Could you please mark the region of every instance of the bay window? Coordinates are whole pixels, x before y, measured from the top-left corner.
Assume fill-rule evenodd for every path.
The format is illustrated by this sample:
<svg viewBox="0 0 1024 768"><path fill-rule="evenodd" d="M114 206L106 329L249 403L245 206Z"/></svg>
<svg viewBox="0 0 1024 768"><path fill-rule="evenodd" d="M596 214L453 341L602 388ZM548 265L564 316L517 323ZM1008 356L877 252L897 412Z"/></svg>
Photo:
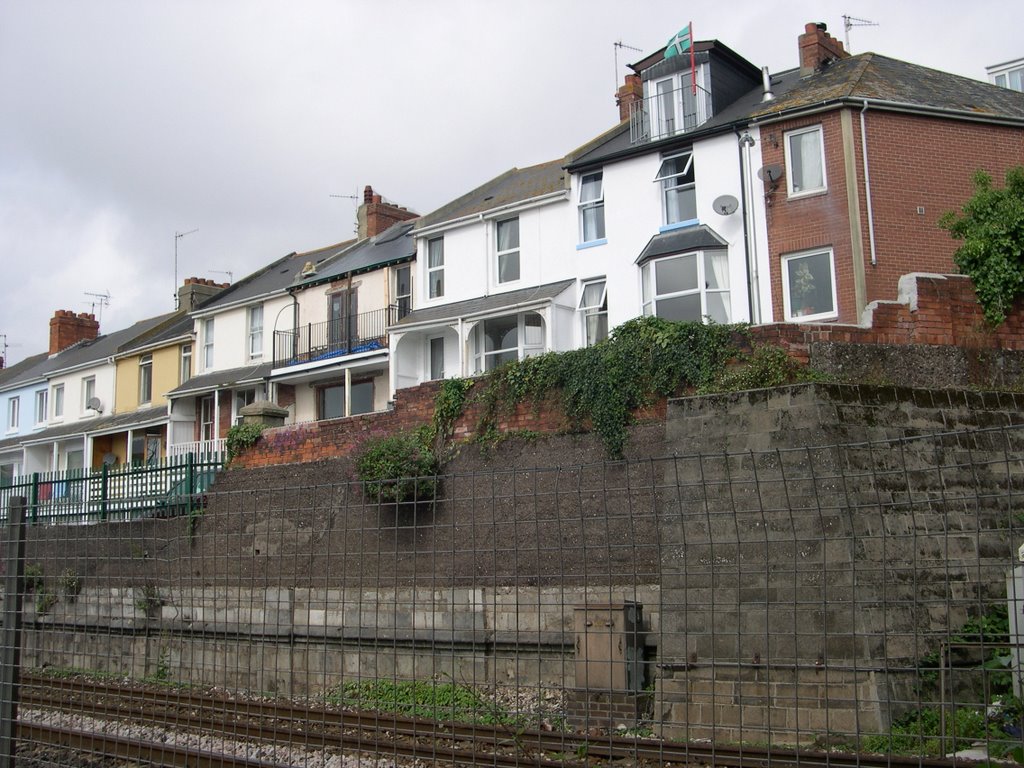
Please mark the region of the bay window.
<svg viewBox="0 0 1024 768"><path fill-rule="evenodd" d="M649 261L641 268L643 315L654 315L668 320L725 323L730 323L730 300L727 250L701 251L675 255Z"/></svg>

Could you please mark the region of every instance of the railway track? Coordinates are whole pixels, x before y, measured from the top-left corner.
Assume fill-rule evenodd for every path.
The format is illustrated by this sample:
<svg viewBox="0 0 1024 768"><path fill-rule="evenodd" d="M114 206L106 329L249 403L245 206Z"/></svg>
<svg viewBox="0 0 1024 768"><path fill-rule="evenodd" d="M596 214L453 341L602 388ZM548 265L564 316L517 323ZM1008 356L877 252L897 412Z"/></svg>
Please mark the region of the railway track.
<svg viewBox="0 0 1024 768"><path fill-rule="evenodd" d="M28 674L22 676L21 708L70 712L94 718L216 735L227 739L263 742L309 750L332 750L458 765L535 766L593 765L596 761L640 765L710 765L722 768L944 768L965 764L960 760L724 745L688 742L683 743L447 722L365 711L344 711L277 700L236 699L180 689L130 688L95 680L63 679ZM163 765L249 767L271 764L162 743L147 743L114 735L59 728L24 721L19 723L19 738L23 743L48 744L130 759L151 760Z"/></svg>

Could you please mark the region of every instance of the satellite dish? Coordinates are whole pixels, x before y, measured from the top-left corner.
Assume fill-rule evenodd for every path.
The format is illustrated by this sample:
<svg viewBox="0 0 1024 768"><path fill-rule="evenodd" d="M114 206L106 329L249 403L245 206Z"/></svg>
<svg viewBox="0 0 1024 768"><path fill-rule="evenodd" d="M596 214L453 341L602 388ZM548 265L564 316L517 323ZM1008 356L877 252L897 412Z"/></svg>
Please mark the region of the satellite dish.
<svg viewBox="0 0 1024 768"><path fill-rule="evenodd" d="M721 195L714 200L712 204L712 208L721 215L726 216L730 215L735 212L738 208L739 203L736 197L729 195Z"/></svg>
<svg viewBox="0 0 1024 768"><path fill-rule="evenodd" d="M102 412L103 408L102 401L97 397L92 397L86 402L86 408L94 410L98 412Z"/></svg>
<svg viewBox="0 0 1024 768"><path fill-rule="evenodd" d="M757 171L758 178L765 182L774 184L782 177L782 167L777 164L770 164L764 166Z"/></svg>

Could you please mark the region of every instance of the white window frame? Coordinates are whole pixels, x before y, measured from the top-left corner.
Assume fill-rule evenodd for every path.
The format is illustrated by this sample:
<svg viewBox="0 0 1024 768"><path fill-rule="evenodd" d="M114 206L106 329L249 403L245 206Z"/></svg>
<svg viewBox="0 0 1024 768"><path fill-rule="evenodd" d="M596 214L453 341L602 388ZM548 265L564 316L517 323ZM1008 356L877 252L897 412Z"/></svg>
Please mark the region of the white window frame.
<svg viewBox="0 0 1024 768"><path fill-rule="evenodd" d="M814 125L786 132L784 136L787 188L788 198L797 198L820 194L827 192L828 186L824 149L823 130L821 125ZM797 189L795 185L797 180L796 175L793 169L794 151L792 140L813 134L817 136L818 156L821 172L821 183L817 186Z"/></svg>
<svg viewBox="0 0 1024 768"><path fill-rule="evenodd" d="M214 365L215 317L205 318L203 325L203 352L204 372L212 369Z"/></svg>
<svg viewBox="0 0 1024 768"><path fill-rule="evenodd" d="M522 274L521 251L521 236L518 215L494 221L494 239L496 255L495 268L495 279L497 284L506 284L520 281ZM514 226L515 244L503 249L500 247L502 230L506 226ZM502 279L503 264L507 265L510 269L514 259L514 275Z"/></svg>
<svg viewBox="0 0 1024 768"><path fill-rule="evenodd" d="M606 235L604 209L603 170L585 174L580 177L578 196L580 245L595 245L607 242ZM588 213L593 217L589 221L595 230L588 233ZM594 194L594 185L596 185L596 194ZM588 179L591 185L588 188Z"/></svg>
<svg viewBox="0 0 1024 768"><path fill-rule="evenodd" d="M412 269L411 264L407 263L393 267L394 284L393 288L394 304L397 309L399 319L408 314L412 309ZM401 292L402 288L400 277L403 271L407 273L406 286L405 293Z"/></svg>
<svg viewBox="0 0 1024 768"><path fill-rule="evenodd" d="M512 315L498 315L480 320L473 330L474 337L473 352L475 375L491 371L498 366L488 367L489 360L514 351L516 352L516 360L522 360L528 357L543 354L547 347L547 320L543 314L535 310L516 313ZM486 322L504 319L510 317L516 317L516 345L487 351L484 330ZM528 315L535 315L540 318L541 343L526 343L526 319Z"/></svg>
<svg viewBox="0 0 1024 768"><path fill-rule="evenodd" d="M445 344L443 335L437 335L428 337L426 347L426 376L427 380L439 380L445 378ZM434 360L434 352L436 348L440 351L440 371L435 371Z"/></svg>
<svg viewBox="0 0 1024 768"><path fill-rule="evenodd" d="M139 378L138 401L140 405L146 404L152 402L153 378L153 358L151 354L146 354L139 357Z"/></svg>
<svg viewBox="0 0 1024 768"><path fill-rule="evenodd" d="M179 384L183 384L192 377L192 365L193 349L192 344L183 344L180 349L179 372Z"/></svg>
<svg viewBox="0 0 1024 768"><path fill-rule="evenodd" d="M646 94L651 118L650 128L653 141L695 130L709 119L707 94L703 86L703 66L697 66L695 73L698 93L694 93L693 82L689 68L655 80L649 81ZM687 124L687 116L692 116L691 124ZM692 112L687 112L688 107L692 108Z"/></svg>
<svg viewBox="0 0 1024 768"><path fill-rule="evenodd" d="M261 303L247 307L248 345L248 353L249 359L260 359L263 355L263 335L264 305Z"/></svg>
<svg viewBox="0 0 1024 768"><path fill-rule="evenodd" d="M20 397L17 396L8 398L7 429L9 432L18 430L20 426Z"/></svg>
<svg viewBox="0 0 1024 768"><path fill-rule="evenodd" d="M601 278L583 281L580 288L580 299L577 308L580 314L582 331L582 339L585 346L591 346L608 337L608 322L607 283L606 278ZM585 304L587 293L587 288L600 286L599 301ZM591 326L590 319L595 317L603 319L603 328L601 319L597 321L597 329L596 338L591 338Z"/></svg>
<svg viewBox="0 0 1024 768"><path fill-rule="evenodd" d="M34 422L36 426L42 426L46 424L48 416L48 389L42 389L35 392L34 402L35 406Z"/></svg>
<svg viewBox="0 0 1024 768"><path fill-rule="evenodd" d="M661 232L693 225L699 223L696 196L696 183L693 151L691 149L663 156L654 181L659 184L663 212ZM670 221L669 213L670 209L669 198L669 193L686 193L692 197L694 214L692 218L679 219L675 221ZM666 164L684 157L688 158L681 172L666 173ZM692 181L685 181L687 177L691 177ZM675 180L682 179L681 183Z"/></svg>
<svg viewBox="0 0 1024 768"><path fill-rule="evenodd" d="M650 259L641 266L642 296L642 312L644 316L657 315L657 302L689 296L700 295L700 322L708 323L710 319L723 324L731 322L732 314L732 296L729 280L728 251L721 249L708 249L678 253ZM657 294L657 265L687 258L695 258L697 270L697 287L661 294ZM707 273L707 258L726 253L725 287L709 288ZM727 316L723 319L712 319L708 309L708 294L725 295L724 304Z"/></svg>
<svg viewBox="0 0 1024 768"><path fill-rule="evenodd" d="M53 410L53 415L54 419L62 419L64 415L64 405L65 385L63 383L54 385L53 390L52 404Z"/></svg>
<svg viewBox="0 0 1024 768"><path fill-rule="evenodd" d="M427 254L427 267L426 274L428 285L427 295L431 299L440 298L445 295L444 275L445 263L444 235L428 239L426 244Z"/></svg>
<svg viewBox="0 0 1024 768"><path fill-rule="evenodd" d="M838 300L834 252L832 248L820 248L783 255L781 259L781 274L783 293L784 319L787 322L804 322L826 320L833 320L838 318ZM802 313L802 308L794 309L793 304L795 297L791 296L789 273L792 264L800 260L827 254L829 263L831 297L832 307L830 311Z"/></svg>
<svg viewBox="0 0 1024 768"><path fill-rule="evenodd" d="M89 410L87 403L96 396L96 380L94 376L82 378L82 394L81 409L84 415L87 410Z"/></svg>

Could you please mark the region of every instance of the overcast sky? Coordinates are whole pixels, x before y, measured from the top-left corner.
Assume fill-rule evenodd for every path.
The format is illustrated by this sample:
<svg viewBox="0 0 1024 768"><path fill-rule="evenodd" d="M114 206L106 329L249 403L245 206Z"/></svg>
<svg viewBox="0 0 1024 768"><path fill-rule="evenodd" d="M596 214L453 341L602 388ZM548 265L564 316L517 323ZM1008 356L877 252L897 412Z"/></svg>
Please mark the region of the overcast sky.
<svg viewBox="0 0 1024 768"><path fill-rule="evenodd" d="M852 52L870 51L983 80L988 65L1024 56L1024 2L998 1L909 3L888 0L714 3L531 0L498 3L481 0L194 2L0 0L0 260L3 266L0 323L11 363L46 349L49 319L56 309L90 311L93 293L112 296L101 317L101 332L115 331L145 317L173 310L175 233L198 229L178 241L178 283L190 275L235 281L282 255L351 238L357 201L330 195L360 195L367 183L389 200L424 214L507 169L560 157L618 121L613 94L629 63L658 48L690 20L698 40L718 39L754 64L777 71L798 66L797 38L807 21L823 21L843 40L843 13L878 23L850 30ZM643 52L619 49L616 70L616 40Z"/></svg>

